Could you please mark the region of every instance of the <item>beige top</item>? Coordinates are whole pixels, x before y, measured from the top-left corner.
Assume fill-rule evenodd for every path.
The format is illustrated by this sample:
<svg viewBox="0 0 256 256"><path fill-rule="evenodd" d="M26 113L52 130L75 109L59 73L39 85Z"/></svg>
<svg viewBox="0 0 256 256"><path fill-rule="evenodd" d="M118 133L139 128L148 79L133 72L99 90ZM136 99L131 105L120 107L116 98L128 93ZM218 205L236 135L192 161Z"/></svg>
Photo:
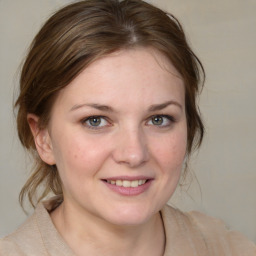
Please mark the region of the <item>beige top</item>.
<svg viewBox="0 0 256 256"><path fill-rule="evenodd" d="M161 212L164 224L166 236L166 246L164 256L239 256L256 256L256 245L251 242L238 232L227 230L222 222L216 219L207 216L198 212L185 213L166 205ZM56 206L56 201L51 200L39 204L35 210L34 214L19 228L12 234L0 240L0 256L49 256L76 256L65 242L56 229L52 222L48 212Z"/></svg>

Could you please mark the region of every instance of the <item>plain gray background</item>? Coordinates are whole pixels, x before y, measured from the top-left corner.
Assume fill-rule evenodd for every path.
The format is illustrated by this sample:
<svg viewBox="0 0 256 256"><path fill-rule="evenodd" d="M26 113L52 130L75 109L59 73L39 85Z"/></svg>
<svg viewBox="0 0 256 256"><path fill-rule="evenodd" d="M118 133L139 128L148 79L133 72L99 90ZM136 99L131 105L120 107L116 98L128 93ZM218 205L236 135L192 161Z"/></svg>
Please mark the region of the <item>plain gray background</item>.
<svg viewBox="0 0 256 256"><path fill-rule="evenodd" d="M256 122L256 20L256 0L158 0L150 1L176 15L183 25L192 47L205 66L207 77L205 88L201 97L200 104L206 127L207 133L202 147L198 155L196 154L191 163L191 168L195 173L200 185L194 179L191 185L178 190L170 203L184 210L199 210L215 217L221 218L233 229L239 230L255 242L256 238ZM26 217L18 204L18 194L28 174L30 161L19 144L16 133L12 107L14 88L17 88L18 68L29 44L41 25L49 16L57 8L71 1L57 0L0 0L0 98L0 121L0 201L1 205L0 216L0 236L6 235L24 221Z"/></svg>

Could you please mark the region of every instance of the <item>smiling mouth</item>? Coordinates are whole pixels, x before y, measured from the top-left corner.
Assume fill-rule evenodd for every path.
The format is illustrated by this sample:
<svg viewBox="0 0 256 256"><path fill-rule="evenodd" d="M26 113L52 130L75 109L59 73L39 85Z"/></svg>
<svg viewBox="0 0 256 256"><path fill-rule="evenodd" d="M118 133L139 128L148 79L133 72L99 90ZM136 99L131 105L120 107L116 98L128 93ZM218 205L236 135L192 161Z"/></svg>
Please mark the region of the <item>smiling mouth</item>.
<svg viewBox="0 0 256 256"><path fill-rule="evenodd" d="M142 181L142 179L140 180L131 180L133 181L125 180L103 180L109 184L121 187L131 188L129 187L135 188L145 184L148 180L144 179Z"/></svg>

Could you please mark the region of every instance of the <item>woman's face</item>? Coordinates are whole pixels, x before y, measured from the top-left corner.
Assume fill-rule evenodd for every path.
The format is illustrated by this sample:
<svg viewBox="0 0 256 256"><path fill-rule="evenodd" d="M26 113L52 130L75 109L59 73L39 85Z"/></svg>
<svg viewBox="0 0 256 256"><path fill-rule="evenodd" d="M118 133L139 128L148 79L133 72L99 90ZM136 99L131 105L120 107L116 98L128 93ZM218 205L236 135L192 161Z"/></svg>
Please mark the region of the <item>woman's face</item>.
<svg viewBox="0 0 256 256"><path fill-rule="evenodd" d="M186 152L187 132L184 95L184 84L177 71L162 54L150 48L138 48L120 51L96 61L88 67L65 88L60 93L53 107L47 134L49 141L51 157L56 164L63 184L64 202L67 209L71 209L92 218L97 218L115 224L122 225L139 224L148 220L161 209L173 193L178 183L184 158Z"/></svg>

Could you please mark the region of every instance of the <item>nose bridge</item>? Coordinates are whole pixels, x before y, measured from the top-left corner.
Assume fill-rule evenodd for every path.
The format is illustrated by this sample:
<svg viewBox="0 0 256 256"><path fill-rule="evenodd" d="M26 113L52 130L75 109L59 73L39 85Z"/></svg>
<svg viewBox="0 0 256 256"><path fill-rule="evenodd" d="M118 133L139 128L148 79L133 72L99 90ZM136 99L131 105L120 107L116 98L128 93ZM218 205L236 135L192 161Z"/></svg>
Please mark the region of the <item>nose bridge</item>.
<svg viewBox="0 0 256 256"><path fill-rule="evenodd" d="M135 167L139 166L144 163L148 160L148 151L146 137L143 132L143 130L139 127L126 127L124 128L119 130L116 146L113 153L114 158L116 162L125 164L131 167Z"/></svg>

